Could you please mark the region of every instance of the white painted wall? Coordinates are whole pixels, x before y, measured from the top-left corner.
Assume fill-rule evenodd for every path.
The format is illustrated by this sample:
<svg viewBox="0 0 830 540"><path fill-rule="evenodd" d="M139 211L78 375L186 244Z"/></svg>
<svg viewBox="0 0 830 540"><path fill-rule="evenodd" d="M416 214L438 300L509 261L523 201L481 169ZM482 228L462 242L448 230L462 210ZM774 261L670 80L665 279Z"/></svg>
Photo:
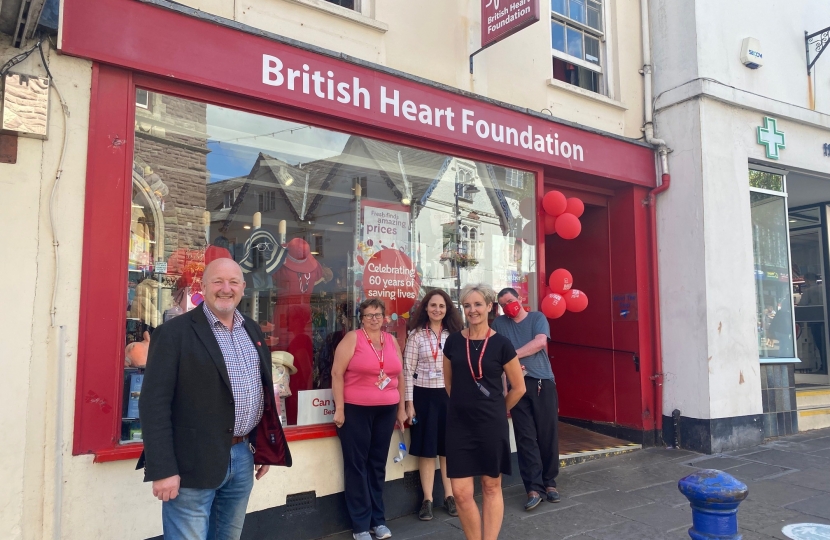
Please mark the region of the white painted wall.
<svg viewBox="0 0 830 540"><path fill-rule="evenodd" d="M666 139L673 152L669 156L673 187L659 198L658 211L665 384L664 414L679 408L684 417L717 418L761 413L759 366L757 347L750 210L747 171L750 160L767 161L763 147L756 143L756 130L766 114L778 118L778 128L786 133L787 147L773 165L829 173L830 163L822 154L821 143L830 140L830 64L823 56L816 65L816 111L809 108L803 33L830 25L830 13L823 2L807 0L795 3L770 0L725 2L681 0L652 0L650 12L654 50L657 137ZM761 40L766 64L752 71L739 62L741 42L747 35Z"/></svg>
<svg viewBox="0 0 830 540"><path fill-rule="evenodd" d="M830 26L830 13L824 0L803 0L796 2L785 0L734 0L727 2L715 0L651 0L651 22L655 71L655 95L698 78L706 78L740 90L804 108L810 108L805 52L804 31L811 33ZM830 113L830 58L826 52L814 66L813 79L816 110L826 114ZM755 70L745 67L740 61L741 42L747 36L760 40L765 65Z"/></svg>
<svg viewBox="0 0 830 540"><path fill-rule="evenodd" d="M444 84L537 111L548 110L556 117L633 138L639 138L643 117L642 100L640 13L639 0L606 1L607 44L612 100L583 91L547 85L553 74L550 47L549 0L540 0L541 21L475 56L475 74L469 74L469 55L480 48L480 0L425 0L417 2L402 2L391 0L363 0L371 17L354 17L349 10L318 0L247 0L231 3L214 0L183 0L183 4L264 30L333 50Z"/></svg>
<svg viewBox="0 0 830 540"><path fill-rule="evenodd" d="M0 164L0 189L3 194L3 209L0 213L0 226L6 233L4 241L10 256L0 267L0 282L7 284L0 322L0 348L4 369L0 382L0 426L6 442L0 449L0 539L40 539L48 536L44 529L51 518L55 443L58 347L58 329L50 327L49 309L55 271L48 214L48 202L58 164L62 138L63 118L53 90L50 101L49 140L18 138L17 164ZM57 324L67 326L66 378L62 382L66 398L61 416L65 424L63 447L68 453L71 445L77 339L83 215L91 73L91 63L49 53L50 68L70 110L67 156L57 206L62 261L57 303ZM14 68L15 72L46 75L36 53ZM0 36L0 64L22 51L10 48L8 36Z"/></svg>

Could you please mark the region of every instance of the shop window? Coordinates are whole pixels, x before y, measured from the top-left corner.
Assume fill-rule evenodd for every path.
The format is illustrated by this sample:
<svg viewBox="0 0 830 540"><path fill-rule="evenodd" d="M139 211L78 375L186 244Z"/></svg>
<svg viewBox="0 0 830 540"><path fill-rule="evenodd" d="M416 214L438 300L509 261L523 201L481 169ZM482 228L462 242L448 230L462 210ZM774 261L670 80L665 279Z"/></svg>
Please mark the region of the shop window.
<svg viewBox="0 0 830 540"><path fill-rule="evenodd" d="M155 115L136 105L136 126L163 125L165 131L135 131L130 222L126 311L124 315L126 334L120 440L124 443L142 440L137 414L145 359L135 354L161 324L201 305L203 268L217 258L232 258L245 267L246 292L238 309L258 322L267 336L283 422L287 427L326 424L332 420L331 369L335 349L346 332L357 327L356 305L370 295L388 299L391 290L383 289L384 278L412 276L395 294L412 301L388 302L386 329L405 346L407 316L427 290L441 287L455 297L467 282L488 282L497 290L510 285L535 302L535 284L526 277L536 269L533 237L522 247L522 230L535 232L535 224L518 213L519 200L535 196L535 183L529 173L518 174L502 167L329 130L153 92L147 97L160 105ZM377 275L368 270L370 259L397 270L394 276ZM504 179L509 175L523 179L505 187Z"/></svg>
<svg viewBox="0 0 830 540"><path fill-rule="evenodd" d="M598 93L603 92L601 85L603 72L602 63L603 22L601 3L590 0L552 0L551 23L551 51L553 58L553 78Z"/></svg>
<svg viewBox="0 0 830 540"><path fill-rule="evenodd" d="M795 359L792 269L790 262L788 223L785 189L785 175L758 170L749 170L749 176L756 300L757 330L759 355L762 360Z"/></svg>

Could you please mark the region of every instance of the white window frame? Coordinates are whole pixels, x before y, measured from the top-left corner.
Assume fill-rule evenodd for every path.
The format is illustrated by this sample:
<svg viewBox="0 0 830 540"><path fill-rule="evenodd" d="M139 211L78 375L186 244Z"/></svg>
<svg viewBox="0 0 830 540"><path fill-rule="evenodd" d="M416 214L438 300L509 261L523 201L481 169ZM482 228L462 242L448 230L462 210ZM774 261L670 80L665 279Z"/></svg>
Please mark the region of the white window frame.
<svg viewBox="0 0 830 540"><path fill-rule="evenodd" d="M602 32L587 25L574 20L550 9L550 20L548 24L548 43L550 44L551 56L594 72L601 76L596 94L613 98L612 86L609 79L611 70L607 67L609 55L607 50L608 22L608 0L601 0ZM567 41L567 27L570 26L599 40L600 46L598 64L576 57L552 47L552 21L565 25L566 39ZM551 62L551 80L556 80L553 71L553 62ZM583 55L585 45L583 37ZM582 88L588 92L593 91Z"/></svg>
<svg viewBox="0 0 830 540"><path fill-rule="evenodd" d="M792 256L790 240L789 219L789 208L786 203L788 197L787 188L787 178L788 170L769 167L750 162L747 168L749 170L753 170L782 176L782 191L777 191L749 186L749 191L780 197L785 201L785 205L786 213L785 220L787 244L788 265L792 267ZM793 293L792 272L790 272L789 283L793 331L792 330L793 339L794 357L781 357L763 358L759 356L759 363L764 364L802 363L797 356L795 309Z"/></svg>

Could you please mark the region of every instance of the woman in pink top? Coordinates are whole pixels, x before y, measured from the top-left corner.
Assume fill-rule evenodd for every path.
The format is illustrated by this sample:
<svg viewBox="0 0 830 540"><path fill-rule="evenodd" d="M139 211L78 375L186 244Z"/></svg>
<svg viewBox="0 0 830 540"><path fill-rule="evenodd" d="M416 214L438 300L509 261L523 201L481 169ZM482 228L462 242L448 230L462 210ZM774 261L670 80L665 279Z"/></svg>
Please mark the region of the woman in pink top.
<svg viewBox="0 0 830 540"><path fill-rule="evenodd" d="M400 348L393 336L381 330L385 314L385 304L377 299L368 299L359 305L362 327L346 334L336 349L332 371L332 391L335 403L334 420L341 443L344 465L345 497L353 528L353 537L357 540L371 540L370 531L379 539L391 538L391 533L386 525L382 495L385 478L385 467L391 439L396 426L401 428L406 420L404 395L405 389Z"/></svg>

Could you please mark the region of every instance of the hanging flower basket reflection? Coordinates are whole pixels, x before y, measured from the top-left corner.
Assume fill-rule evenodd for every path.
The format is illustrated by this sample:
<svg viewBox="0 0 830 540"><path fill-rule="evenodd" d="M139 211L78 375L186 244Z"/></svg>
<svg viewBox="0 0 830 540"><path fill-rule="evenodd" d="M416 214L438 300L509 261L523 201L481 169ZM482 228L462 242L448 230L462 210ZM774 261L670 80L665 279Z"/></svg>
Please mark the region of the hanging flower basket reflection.
<svg viewBox="0 0 830 540"><path fill-rule="evenodd" d="M449 261L459 268L472 268L476 266L479 261L471 256L466 254L460 253L456 251L446 251L441 254L440 261Z"/></svg>

